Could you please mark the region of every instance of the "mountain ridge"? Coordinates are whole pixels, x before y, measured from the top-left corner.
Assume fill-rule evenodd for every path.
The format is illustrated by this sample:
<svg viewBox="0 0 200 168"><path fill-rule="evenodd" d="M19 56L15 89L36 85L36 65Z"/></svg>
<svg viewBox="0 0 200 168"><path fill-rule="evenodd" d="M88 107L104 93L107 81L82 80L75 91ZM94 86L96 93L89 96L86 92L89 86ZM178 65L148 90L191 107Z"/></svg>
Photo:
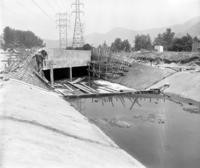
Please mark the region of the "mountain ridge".
<svg viewBox="0 0 200 168"><path fill-rule="evenodd" d="M163 33L167 28L171 28L171 29L174 33L175 31L176 37L179 37L187 34L188 32L192 37L196 36L200 37L200 16L197 16L186 21L181 24L176 24L174 25L157 28L146 29L142 30L134 30L126 28L120 27L116 27L105 33L99 33L97 32L89 34L85 36L85 43L88 43L94 46L97 46L105 42L108 44L112 43L116 38L120 38L124 40L124 39L128 39L131 44L135 43L134 42L134 37L138 34L149 34L151 38L152 42L156 36L160 33ZM51 46L55 46L58 47L58 40L54 40L47 41L49 40L43 40L46 42L47 46L47 47L54 48Z"/></svg>

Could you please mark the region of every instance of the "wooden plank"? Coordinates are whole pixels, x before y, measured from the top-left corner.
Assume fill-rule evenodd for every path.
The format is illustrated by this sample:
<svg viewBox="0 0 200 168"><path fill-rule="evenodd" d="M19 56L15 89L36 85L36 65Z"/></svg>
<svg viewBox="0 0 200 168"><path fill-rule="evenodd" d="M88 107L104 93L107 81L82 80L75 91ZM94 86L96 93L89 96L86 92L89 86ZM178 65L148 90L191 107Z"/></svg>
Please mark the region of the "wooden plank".
<svg viewBox="0 0 200 168"><path fill-rule="evenodd" d="M115 93L111 91L106 89L107 88L102 87L98 87L98 89L105 91L109 93Z"/></svg>
<svg viewBox="0 0 200 168"><path fill-rule="evenodd" d="M83 78L79 78L71 82L73 84L78 83L84 80L85 78L84 76Z"/></svg>
<svg viewBox="0 0 200 168"><path fill-rule="evenodd" d="M84 86L80 84L77 84L79 87L83 89L89 93L93 93L91 90Z"/></svg>
<svg viewBox="0 0 200 168"><path fill-rule="evenodd" d="M99 86L99 88L107 91L112 93L119 92L118 90L114 90L110 88L102 86Z"/></svg>
<svg viewBox="0 0 200 168"><path fill-rule="evenodd" d="M68 90L73 91L75 91L67 85L65 84L63 84Z"/></svg>
<svg viewBox="0 0 200 168"><path fill-rule="evenodd" d="M55 91L57 91L63 94L63 96L64 94L65 96L67 91L67 95L74 95L73 94L70 90L66 89L55 89Z"/></svg>
<svg viewBox="0 0 200 168"><path fill-rule="evenodd" d="M134 95L134 92L118 92L116 93L99 93L87 94L73 95L63 96L66 98L83 98L98 97L112 96L123 95L128 95L126 96L131 95L129 96Z"/></svg>
<svg viewBox="0 0 200 168"><path fill-rule="evenodd" d="M98 91L94 89L86 85L86 84L82 82L81 84L90 90L95 93L96 92Z"/></svg>
<svg viewBox="0 0 200 168"><path fill-rule="evenodd" d="M77 88L74 84L68 81L65 81L65 82L73 87Z"/></svg>
<svg viewBox="0 0 200 168"><path fill-rule="evenodd" d="M74 84L73 84L70 82L67 81L65 82L75 88L78 88L76 89L83 91L81 89ZM84 90L83 92L85 93Z"/></svg>
<svg viewBox="0 0 200 168"><path fill-rule="evenodd" d="M32 72L43 82L52 89L55 89L49 84L48 80L47 80L41 76L38 72L34 71Z"/></svg>
<svg viewBox="0 0 200 168"><path fill-rule="evenodd" d="M73 84L80 89L82 91L86 93L92 94L93 93L89 91L89 90L82 86L78 84Z"/></svg>

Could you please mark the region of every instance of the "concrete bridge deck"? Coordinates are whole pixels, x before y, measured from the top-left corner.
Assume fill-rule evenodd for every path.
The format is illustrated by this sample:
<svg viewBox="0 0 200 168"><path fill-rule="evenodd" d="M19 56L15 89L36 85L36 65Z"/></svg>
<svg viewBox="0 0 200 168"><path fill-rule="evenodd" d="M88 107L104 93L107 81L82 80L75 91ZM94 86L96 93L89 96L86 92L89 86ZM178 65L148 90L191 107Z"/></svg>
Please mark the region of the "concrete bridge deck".
<svg viewBox="0 0 200 168"><path fill-rule="evenodd" d="M91 61L91 51L81 50L73 50L55 49L47 49L48 57L46 61L46 63L44 63L43 70L47 70L51 68L50 66L50 62L53 62L53 68L55 69L64 68L77 67L81 67L86 66L89 64L87 63Z"/></svg>

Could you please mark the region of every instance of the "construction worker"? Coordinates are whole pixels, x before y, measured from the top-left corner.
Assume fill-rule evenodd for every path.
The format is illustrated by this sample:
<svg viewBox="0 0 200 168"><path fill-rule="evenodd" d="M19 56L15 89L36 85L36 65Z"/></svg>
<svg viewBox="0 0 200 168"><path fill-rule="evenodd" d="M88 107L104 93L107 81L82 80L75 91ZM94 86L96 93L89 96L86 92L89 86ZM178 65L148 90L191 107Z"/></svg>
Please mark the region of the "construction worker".
<svg viewBox="0 0 200 168"><path fill-rule="evenodd" d="M38 73L39 71L40 73L43 68L43 63L47 56L47 52L44 50L39 51L38 53L36 53L34 57L36 58L37 69Z"/></svg>

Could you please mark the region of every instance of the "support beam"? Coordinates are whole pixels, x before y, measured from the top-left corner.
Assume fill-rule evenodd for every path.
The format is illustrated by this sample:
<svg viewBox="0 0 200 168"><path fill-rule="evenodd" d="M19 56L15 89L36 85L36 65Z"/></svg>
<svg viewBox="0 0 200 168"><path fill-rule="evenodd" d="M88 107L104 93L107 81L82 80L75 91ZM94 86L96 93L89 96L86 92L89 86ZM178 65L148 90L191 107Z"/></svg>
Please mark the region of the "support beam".
<svg viewBox="0 0 200 168"><path fill-rule="evenodd" d="M72 67L69 68L70 78L71 83L72 81L73 76L72 71Z"/></svg>
<svg viewBox="0 0 200 168"><path fill-rule="evenodd" d="M54 84L54 74L53 65L53 61L51 61L50 64L50 77L51 85L53 88Z"/></svg>

